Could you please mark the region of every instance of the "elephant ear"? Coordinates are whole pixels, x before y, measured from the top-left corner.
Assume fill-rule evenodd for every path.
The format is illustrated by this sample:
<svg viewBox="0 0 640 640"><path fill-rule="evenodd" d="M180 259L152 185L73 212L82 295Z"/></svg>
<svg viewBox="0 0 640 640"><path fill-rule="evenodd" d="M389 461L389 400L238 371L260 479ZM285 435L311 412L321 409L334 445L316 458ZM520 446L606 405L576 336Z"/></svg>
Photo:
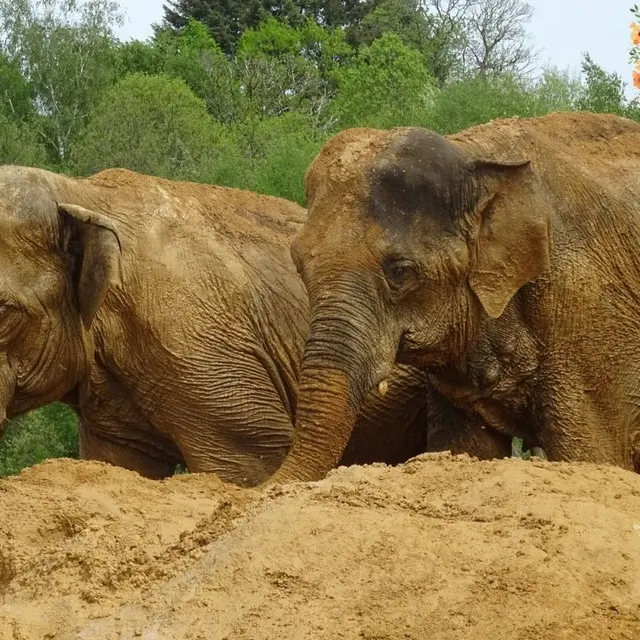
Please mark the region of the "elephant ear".
<svg viewBox="0 0 640 640"><path fill-rule="evenodd" d="M72 204L58 204L58 210L63 219L63 224L69 231L65 249L74 264L72 276L76 299L83 324L86 330L90 329L94 318L111 287L121 283L121 245L117 229L113 221L103 215Z"/></svg>
<svg viewBox="0 0 640 640"><path fill-rule="evenodd" d="M506 163L484 160L474 160L471 168L486 191L479 203L480 226L476 240L474 262L469 279L469 284L489 317L496 318L500 316L516 292L524 285L550 269L551 224L550 211L542 193L535 186L529 161Z"/></svg>

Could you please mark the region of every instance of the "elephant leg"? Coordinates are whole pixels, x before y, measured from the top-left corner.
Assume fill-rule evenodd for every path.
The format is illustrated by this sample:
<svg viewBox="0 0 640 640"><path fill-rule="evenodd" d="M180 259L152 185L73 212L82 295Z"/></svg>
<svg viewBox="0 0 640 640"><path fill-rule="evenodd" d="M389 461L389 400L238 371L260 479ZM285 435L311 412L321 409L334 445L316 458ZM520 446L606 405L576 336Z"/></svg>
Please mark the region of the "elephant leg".
<svg viewBox="0 0 640 640"><path fill-rule="evenodd" d="M541 447L532 447L531 450L531 455L535 457L537 457L541 459L546 460L548 459L544 451Z"/></svg>
<svg viewBox="0 0 640 640"><path fill-rule="evenodd" d="M427 436L427 451L450 451L454 454L466 453L483 460L499 458L512 457L512 438L486 426L481 418L459 409L437 391L429 386L428 391Z"/></svg>
<svg viewBox="0 0 640 640"><path fill-rule="evenodd" d="M148 478L159 479L172 475L177 464L183 461L180 453L173 443L150 424L140 412L130 397L129 391L106 371L96 365L92 371L89 397L81 400L80 407L80 455L82 459L101 461L135 471Z"/></svg>
<svg viewBox="0 0 640 640"><path fill-rule="evenodd" d="M215 375L204 381L201 373L190 389L199 392L197 398L190 394L188 404L183 404L180 398L171 410L175 417L175 426L172 436L184 458L190 472L216 473L223 481L243 486L255 486L268 479L279 467L291 446L293 431L293 418L290 412L292 403L275 367L268 364L268 355L255 349L252 353L236 354L235 361L215 368Z"/></svg>
<svg viewBox="0 0 640 640"><path fill-rule="evenodd" d="M635 422L640 423L640 412L631 398L620 397L617 389L609 388L608 394L595 395L584 391L589 376L579 371L568 369L563 358L559 363L550 359L546 365L550 370L540 370L540 379L546 382L537 388L539 408L535 415L536 424L537 446L542 447L549 461L580 462L618 466L633 470L632 456L627 444L620 438L621 434L631 434ZM607 378L602 384L604 389L612 382ZM562 379L562 383L551 384L547 381ZM562 377L558 376L557 371L562 371ZM616 377L623 374L616 371Z"/></svg>
<svg viewBox="0 0 640 640"><path fill-rule="evenodd" d="M177 463L169 460L156 458L146 452L135 448L131 442L121 443L97 434L81 422L80 431L80 455L81 459L104 462L136 472L145 477L152 479L162 479L173 475Z"/></svg>

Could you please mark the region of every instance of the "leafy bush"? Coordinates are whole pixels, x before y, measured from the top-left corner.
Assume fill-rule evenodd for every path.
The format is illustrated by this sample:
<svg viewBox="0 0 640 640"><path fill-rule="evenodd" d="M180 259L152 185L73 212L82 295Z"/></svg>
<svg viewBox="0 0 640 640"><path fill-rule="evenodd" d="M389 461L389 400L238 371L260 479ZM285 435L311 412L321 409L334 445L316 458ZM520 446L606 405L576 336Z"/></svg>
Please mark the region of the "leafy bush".
<svg viewBox="0 0 640 640"><path fill-rule="evenodd" d="M13 164L33 166L44 166L46 162L46 151L38 139L37 133L29 126L13 121L0 113L0 164Z"/></svg>
<svg viewBox="0 0 640 640"><path fill-rule="evenodd" d="M163 75L152 76L132 74L107 91L103 98L91 114L89 122L80 140L72 150L73 167L81 174L90 174L109 167L120 167L163 177L196 180L204 173L215 177L215 167L225 142L222 129L209 115L204 102L194 94L182 80Z"/></svg>
<svg viewBox="0 0 640 640"><path fill-rule="evenodd" d="M487 122L493 119L514 116L529 116L533 109L533 104L523 86L513 78L508 76L488 77L478 76L463 79L444 88L437 97L432 113L428 115L424 125L437 131L442 134L450 134L472 126Z"/></svg>
<svg viewBox="0 0 640 640"><path fill-rule="evenodd" d="M385 34L367 47L362 48L355 63L336 72L339 89L333 105L340 127L368 126L381 128L416 125L424 118L424 114L432 108L435 91L435 86L422 57L417 51L406 46L397 35Z"/></svg>
<svg viewBox="0 0 640 640"><path fill-rule="evenodd" d="M258 131L264 142L264 153L256 168L249 188L256 191L286 198L304 204L303 178L308 166L320 150L322 143L321 139L314 138L313 130L307 119L296 114L288 114L281 117L264 121Z"/></svg>
<svg viewBox="0 0 640 640"><path fill-rule="evenodd" d="M0 444L0 477L19 473L20 470L49 458L64 457L78 457L78 419L73 411L61 403L56 403L23 415L11 422Z"/></svg>

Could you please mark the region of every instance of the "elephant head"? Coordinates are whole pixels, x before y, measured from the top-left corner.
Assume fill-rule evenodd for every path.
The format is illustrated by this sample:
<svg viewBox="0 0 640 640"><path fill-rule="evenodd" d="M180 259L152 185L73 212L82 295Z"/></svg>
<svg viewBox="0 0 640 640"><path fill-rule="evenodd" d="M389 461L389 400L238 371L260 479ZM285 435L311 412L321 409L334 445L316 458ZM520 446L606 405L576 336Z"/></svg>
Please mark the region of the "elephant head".
<svg viewBox="0 0 640 640"><path fill-rule="evenodd" d="M64 397L77 386L86 375L92 358L89 328L110 287L120 280L120 239L112 220L77 205L60 202L59 196L72 196L71 181L43 171L8 166L0 169L0 423L15 415Z"/></svg>
<svg viewBox="0 0 640 640"><path fill-rule="evenodd" d="M271 481L320 479L338 462L366 393L377 387L384 391L385 379L395 361L421 367L443 366L462 356L481 323L500 316L518 290L550 268L551 210L531 165L526 159L506 162L475 156L463 141L455 142L423 129L397 129L390 131L355 129L342 132L327 143L306 174L309 219L292 245L292 256L309 292L311 321L301 369L294 441L286 460Z"/></svg>

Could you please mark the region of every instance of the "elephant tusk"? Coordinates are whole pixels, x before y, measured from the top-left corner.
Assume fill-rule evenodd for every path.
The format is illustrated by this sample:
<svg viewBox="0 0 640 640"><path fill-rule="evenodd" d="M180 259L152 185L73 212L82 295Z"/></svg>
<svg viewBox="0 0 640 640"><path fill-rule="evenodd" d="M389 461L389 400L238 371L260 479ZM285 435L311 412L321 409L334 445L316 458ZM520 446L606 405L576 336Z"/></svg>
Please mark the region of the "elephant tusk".
<svg viewBox="0 0 640 640"><path fill-rule="evenodd" d="M386 380L382 380L378 385L377 389L380 396L383 397L385 396L388 390L388 381Z"/></svg>

